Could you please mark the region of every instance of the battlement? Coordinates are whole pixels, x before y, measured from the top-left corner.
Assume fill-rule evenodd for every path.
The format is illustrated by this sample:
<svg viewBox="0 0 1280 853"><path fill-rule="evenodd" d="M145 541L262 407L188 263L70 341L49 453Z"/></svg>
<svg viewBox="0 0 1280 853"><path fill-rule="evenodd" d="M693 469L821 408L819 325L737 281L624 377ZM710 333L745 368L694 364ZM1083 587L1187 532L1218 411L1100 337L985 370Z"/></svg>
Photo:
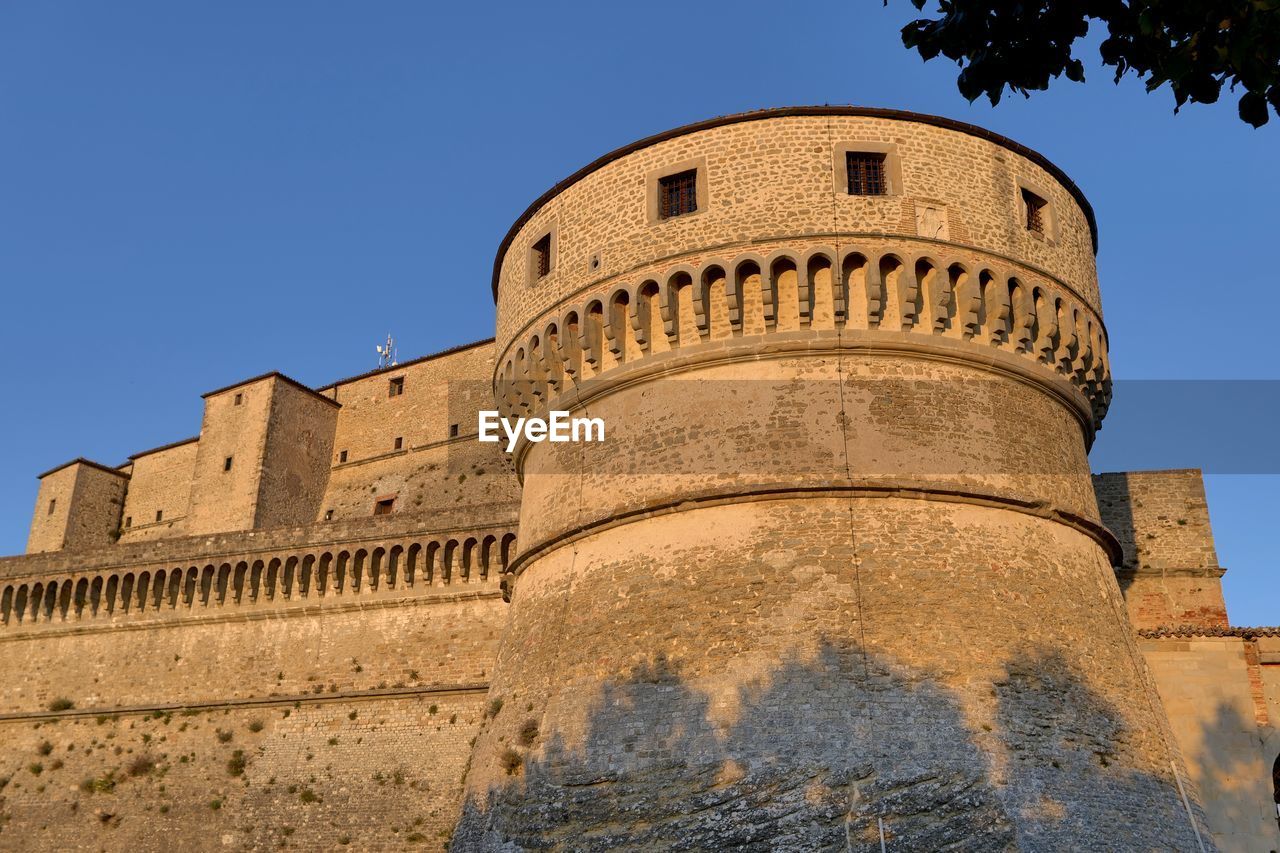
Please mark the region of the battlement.
<svg viewBox="0 0 1280 853"><path fill-rule="evenodd" d="M475 509L430 517L406 514L361 521L171 539L85 552L58 552L0 559L0 622L9 629L107 627L166 619L210 618L237 614L245 618L302 606L335 606L482 586L496 593L516 540L514 515L497 506L485 521L474 521Z"/></svg>
<svg viewBox="0 0 1280 853"><path fill-rule="evenodd" d="M500 353L497 380L500 406L509 414L543 408L568 386L666 354L654 369L671 369L675 354L714 356L727 345L753 346L755 338L776 353L791 343L798 351L810 351L825 337L830 347L936 350L939 359L955 359L968 343L990 348L977 358L1044 374L1046 379L1069 383L1081 396L1082 419L1089 430L1100 425L1110 399L1112 385L1102 318L1072 288L1033 269L988 255L946 248L922 239L864 240L839 248L821 240L799 239L754 247L752 252L724 258L713 252L692 262L636 270L631 283L611 281L524 325Z"/></svg>

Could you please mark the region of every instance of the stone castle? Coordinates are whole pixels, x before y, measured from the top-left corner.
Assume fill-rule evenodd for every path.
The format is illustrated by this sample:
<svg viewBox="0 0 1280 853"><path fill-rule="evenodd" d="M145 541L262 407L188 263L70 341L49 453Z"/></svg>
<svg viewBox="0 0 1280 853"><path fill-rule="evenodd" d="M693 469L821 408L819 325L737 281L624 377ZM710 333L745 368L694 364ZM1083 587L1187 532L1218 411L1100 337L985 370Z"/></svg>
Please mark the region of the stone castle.
<svg viewBox="0 0 1280 853"><path fill-rule="evenodd" d="M1090 203L1062 171L1033 151L973 125L892 110L823 107L770 110L715 119L647 138L596 160L534 201L501 242L493 270L497 337L314 388L273 372L206 393L199 436L135 454L114 467L79 458L42 474L26 555L0 559L3 678L0 850L314 849L1185 850L1278 850L1280 629L1229 625L1200 474L1189 470L1090 474L1086 455L1112 396ZM511 454L477 439L477 413L488 408L514 419L563 410L602 418L608 438L596 444L521 441Z"/></svg>

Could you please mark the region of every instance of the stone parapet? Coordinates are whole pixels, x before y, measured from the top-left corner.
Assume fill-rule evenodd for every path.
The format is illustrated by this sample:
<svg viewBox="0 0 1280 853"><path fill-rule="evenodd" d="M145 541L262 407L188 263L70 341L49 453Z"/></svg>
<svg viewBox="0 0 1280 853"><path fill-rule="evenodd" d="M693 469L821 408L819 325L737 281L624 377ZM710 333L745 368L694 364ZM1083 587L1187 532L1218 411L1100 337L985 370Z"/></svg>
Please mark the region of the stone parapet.
<svg viewBox="0 0 1280 853"><path fill-rule="evenodd" d="M260 531L204 537L200 543L169 540L131 548L135 555L112 553L110 565L95 565L92 559L77 561L74 554L63 554L60 563L47 556L8 559L11 574L0 588L0 621L8 631L154 624L158 620L202 618L247 619L301 609L369 606L376 601L395 601L410 596L436 595L460 587L490 587L494 595L513 552L516 534L510 520L499 524L466 524L445 528L408 524L403 517L394 523L366 526L341 537L341 525L314 526L304 531Z"/></svg>

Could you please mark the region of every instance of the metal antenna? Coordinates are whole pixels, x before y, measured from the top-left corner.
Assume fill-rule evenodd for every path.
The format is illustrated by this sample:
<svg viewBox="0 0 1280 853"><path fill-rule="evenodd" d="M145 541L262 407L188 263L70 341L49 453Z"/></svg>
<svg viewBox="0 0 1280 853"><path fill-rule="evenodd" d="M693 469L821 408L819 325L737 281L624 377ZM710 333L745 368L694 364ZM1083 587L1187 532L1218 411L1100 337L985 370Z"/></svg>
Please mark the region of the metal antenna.
<svg viewBox="0 0 1280 853"><path fill-rule="evenodd" d="M378 345L374 348L378 354L378 369L381 369L394 366L398 363L397 352L393 337L389 331L384 344Z"/></svg>

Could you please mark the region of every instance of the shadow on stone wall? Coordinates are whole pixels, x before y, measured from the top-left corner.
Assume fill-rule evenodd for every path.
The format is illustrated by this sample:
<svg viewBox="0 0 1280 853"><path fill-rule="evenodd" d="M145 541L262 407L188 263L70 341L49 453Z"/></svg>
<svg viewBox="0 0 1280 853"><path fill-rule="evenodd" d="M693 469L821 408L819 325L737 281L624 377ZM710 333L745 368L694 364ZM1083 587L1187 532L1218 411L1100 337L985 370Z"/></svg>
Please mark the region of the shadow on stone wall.
<svg viewBox="0 0 1280 853"><path fill-rule="evenodd" d="M923 673L864 658L859 648L827 643L810 659L784 659L763 682L740 689L738 713L728 725L717 722L707 695L689 685L677 664L660 657L601 687L582 742L569 746L554 733L526 754L524 766L507 783L491 788L482 802L469 796L451 848L456 851L543 849L580 850L880 850L878 819L883 819L888 850L1157 849L1195 850L1195 841L1171 779L1134 771L1137 760L1121 714L1094 693L1054 654L1027 652L995 686L995 724L970 730L953 694Z"/></svg>
<svg viewBox="0 0 1280 853"><path fill-rule="evenodd" d="M1099 511L1102 522L1116 538L1122 549L1124 568L1133 569L1138 568L1137 551L1137 533L1133 516L1133 498L1130 492L1128 476L1124 472L1104 475L1108 488L1098 492ZM1133 581L1133 575L1121 571L1116 576L1122 592L1126 594ZM1095 474L1095 490L1100 482Z"/></svg>
<svg viewBox="0 0 1280 853"><path fill-rule="evenodd" d="M1200 794L1208 800L1206 807L1214 814L1213 829L1219 833L1219 840L1228 840L1221 833L1231 833L1234 848L1251 848L1253 844L1268 844L1267 849L1280 849L1280 826L1270 813L1270 782L1266 774L1272 770L1271 762L1264 749L1254 720L1244 718L1236 707L1220 701L1213 716L1201 726L1200 742L1207 746L1200 757L1202 778L1213 782L1202 786Z"/></svg>

